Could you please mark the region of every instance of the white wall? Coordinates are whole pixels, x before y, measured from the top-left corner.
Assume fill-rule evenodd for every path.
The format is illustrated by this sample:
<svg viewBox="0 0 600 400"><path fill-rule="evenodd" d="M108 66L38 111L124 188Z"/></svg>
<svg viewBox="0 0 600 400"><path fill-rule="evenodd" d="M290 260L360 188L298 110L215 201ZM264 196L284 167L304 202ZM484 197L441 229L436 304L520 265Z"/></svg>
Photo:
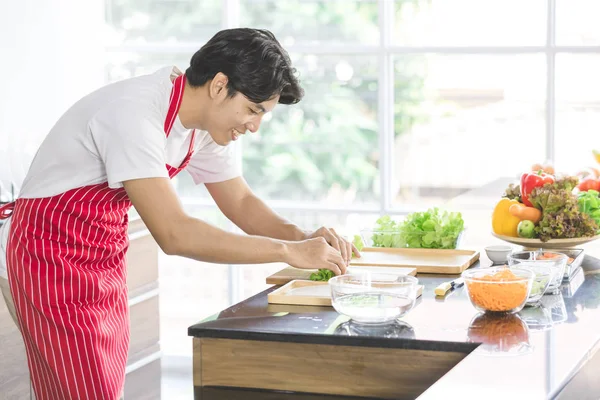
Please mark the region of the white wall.
<svg viewBox="0 0 600 400"><path fill-rule="evenodd" d="M38 146L60 115L77 99L104 83L104 55L102 39L104 14L103 0L0 0L0 186L2 194L11 180L19 187Z"/></svg>

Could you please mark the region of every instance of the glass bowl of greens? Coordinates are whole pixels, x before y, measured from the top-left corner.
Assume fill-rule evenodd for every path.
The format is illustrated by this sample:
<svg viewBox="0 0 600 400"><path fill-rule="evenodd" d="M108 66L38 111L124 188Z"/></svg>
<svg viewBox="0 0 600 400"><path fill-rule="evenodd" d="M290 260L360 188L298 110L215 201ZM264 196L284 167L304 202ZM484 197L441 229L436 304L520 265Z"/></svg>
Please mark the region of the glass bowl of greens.
<svg viewBox="0 0 600 400"><path fill-rule="evenodd" d="M562 281L564 276L569 256L561 253L544 250L538 250L536 251L523 251L511 253L508 257L508 264L512 267L520 267L524 264L526 267L539 266L545 266L553 271L550 283L547 289L547 293L555 294L559 292Z"/></svg>
<svg viewBox="0 0 600 400"><path fill-rule="evenodd" d="M423 212L417 212L407 215L402 221L395 221L389 216L384 216L378 219L372 229L361 229L361 236L365 247L408 248L457 249L465 231L464 222L461 213L444 211L434 208Z"/></svg>
<svg viewBox="0 0 600 400"><path fill-rule="evenodd" d="M435 231L428 232L424 231L418 232L419 231L406 232L374 230L370 229L364 229L360 231L364 247L402 248L421 248L444 249L455 249L459 247L464 233L464 229L456 234L446 235L441 234Z"/></svg>
<svg viewBox="0 0 600 400"><path fill-rule="evenodd" d="M526 306L533 306L538 305L541 299L547 291L556 272L551 266L536 264L535 261L525 262L512 265L522 269L533 271L534 275L532 286L526 302Z"/></svg>
<svg viewBox="0 0 600 400"><path fill-rule="evenodd" d="M337 312L347 316L357 323L364 324L380 324L389 323L407 314L415 305L418 287L418 279L412 276L380 273L374 273L367 271L362 271L333 277L328 281L331 291L332 305Z"/></svg>

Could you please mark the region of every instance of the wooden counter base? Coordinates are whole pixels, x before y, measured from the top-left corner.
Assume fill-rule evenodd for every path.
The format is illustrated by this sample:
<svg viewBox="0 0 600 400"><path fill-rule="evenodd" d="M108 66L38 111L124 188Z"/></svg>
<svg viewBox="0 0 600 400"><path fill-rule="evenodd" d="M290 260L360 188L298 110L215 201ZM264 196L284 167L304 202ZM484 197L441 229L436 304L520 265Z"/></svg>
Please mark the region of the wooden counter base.
<svg viewBox="0 0 600 400"><path fill-rule="evenodd" d="M196 389L203 387L224 387L275 390L338 395L386 398L416 398L464 358L466 353L418 350L297 343L208 338L193 338L193 378Z"/></svg>

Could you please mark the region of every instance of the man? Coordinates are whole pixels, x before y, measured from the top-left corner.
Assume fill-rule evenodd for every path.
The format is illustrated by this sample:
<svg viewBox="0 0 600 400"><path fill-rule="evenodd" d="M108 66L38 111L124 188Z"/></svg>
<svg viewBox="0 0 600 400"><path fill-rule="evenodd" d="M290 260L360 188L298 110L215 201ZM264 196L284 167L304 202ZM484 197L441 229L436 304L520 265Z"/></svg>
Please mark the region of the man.
<svg viewBox="0 0 600 400"><path fill-rule="evenodd" d="M193 56L185 75L171 67L104 87L79 100L61 117L45 139L33 161L17 201L0 210L0 215L11 218L3 225L1 263L6 262L7 275L0 282L9 308L14 310L26 347L33 386L37 399L117 399L122 392L129 339L125 255L127 248L127 212L133 204L164 253L217 263L253 263L284 262L299 268L328 268L336 274L344 273L355 248L345 239L326 227L309 234L277 215L252 193L240 174L228 144L248 132L257 132L263 116L279 104L296 104L303 95L288 56L271 33L263 30L237 29L219 32ZM249 235L232 234L186 215L169 180L185 168L198 184L203 182L223 213Z"/></svg>

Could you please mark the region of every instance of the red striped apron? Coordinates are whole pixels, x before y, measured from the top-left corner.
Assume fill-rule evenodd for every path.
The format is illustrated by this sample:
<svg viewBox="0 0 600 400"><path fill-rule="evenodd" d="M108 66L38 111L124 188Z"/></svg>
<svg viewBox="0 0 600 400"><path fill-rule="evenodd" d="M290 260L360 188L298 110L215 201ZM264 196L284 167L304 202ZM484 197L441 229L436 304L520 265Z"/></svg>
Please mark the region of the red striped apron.
<svg viewBox="0 0 600 400"><path fill-rule="evenodd" d="M73 189L52 197L31 199L23 198L0 209L0 218L12 217L7 253L7 265L10 287L25 344L33 388L38 400L97 399L116 399L120 396L124 383L129 340L129 323L125 257L128 246L128 211L131 205L125 190L109 188L107 183ZM180 107L186 77L182 74L174 82L164 129L168 137ZM193 153L195 130L191 138L188 153L179 167L166 166L171 179L187 166Z"/></svg>

